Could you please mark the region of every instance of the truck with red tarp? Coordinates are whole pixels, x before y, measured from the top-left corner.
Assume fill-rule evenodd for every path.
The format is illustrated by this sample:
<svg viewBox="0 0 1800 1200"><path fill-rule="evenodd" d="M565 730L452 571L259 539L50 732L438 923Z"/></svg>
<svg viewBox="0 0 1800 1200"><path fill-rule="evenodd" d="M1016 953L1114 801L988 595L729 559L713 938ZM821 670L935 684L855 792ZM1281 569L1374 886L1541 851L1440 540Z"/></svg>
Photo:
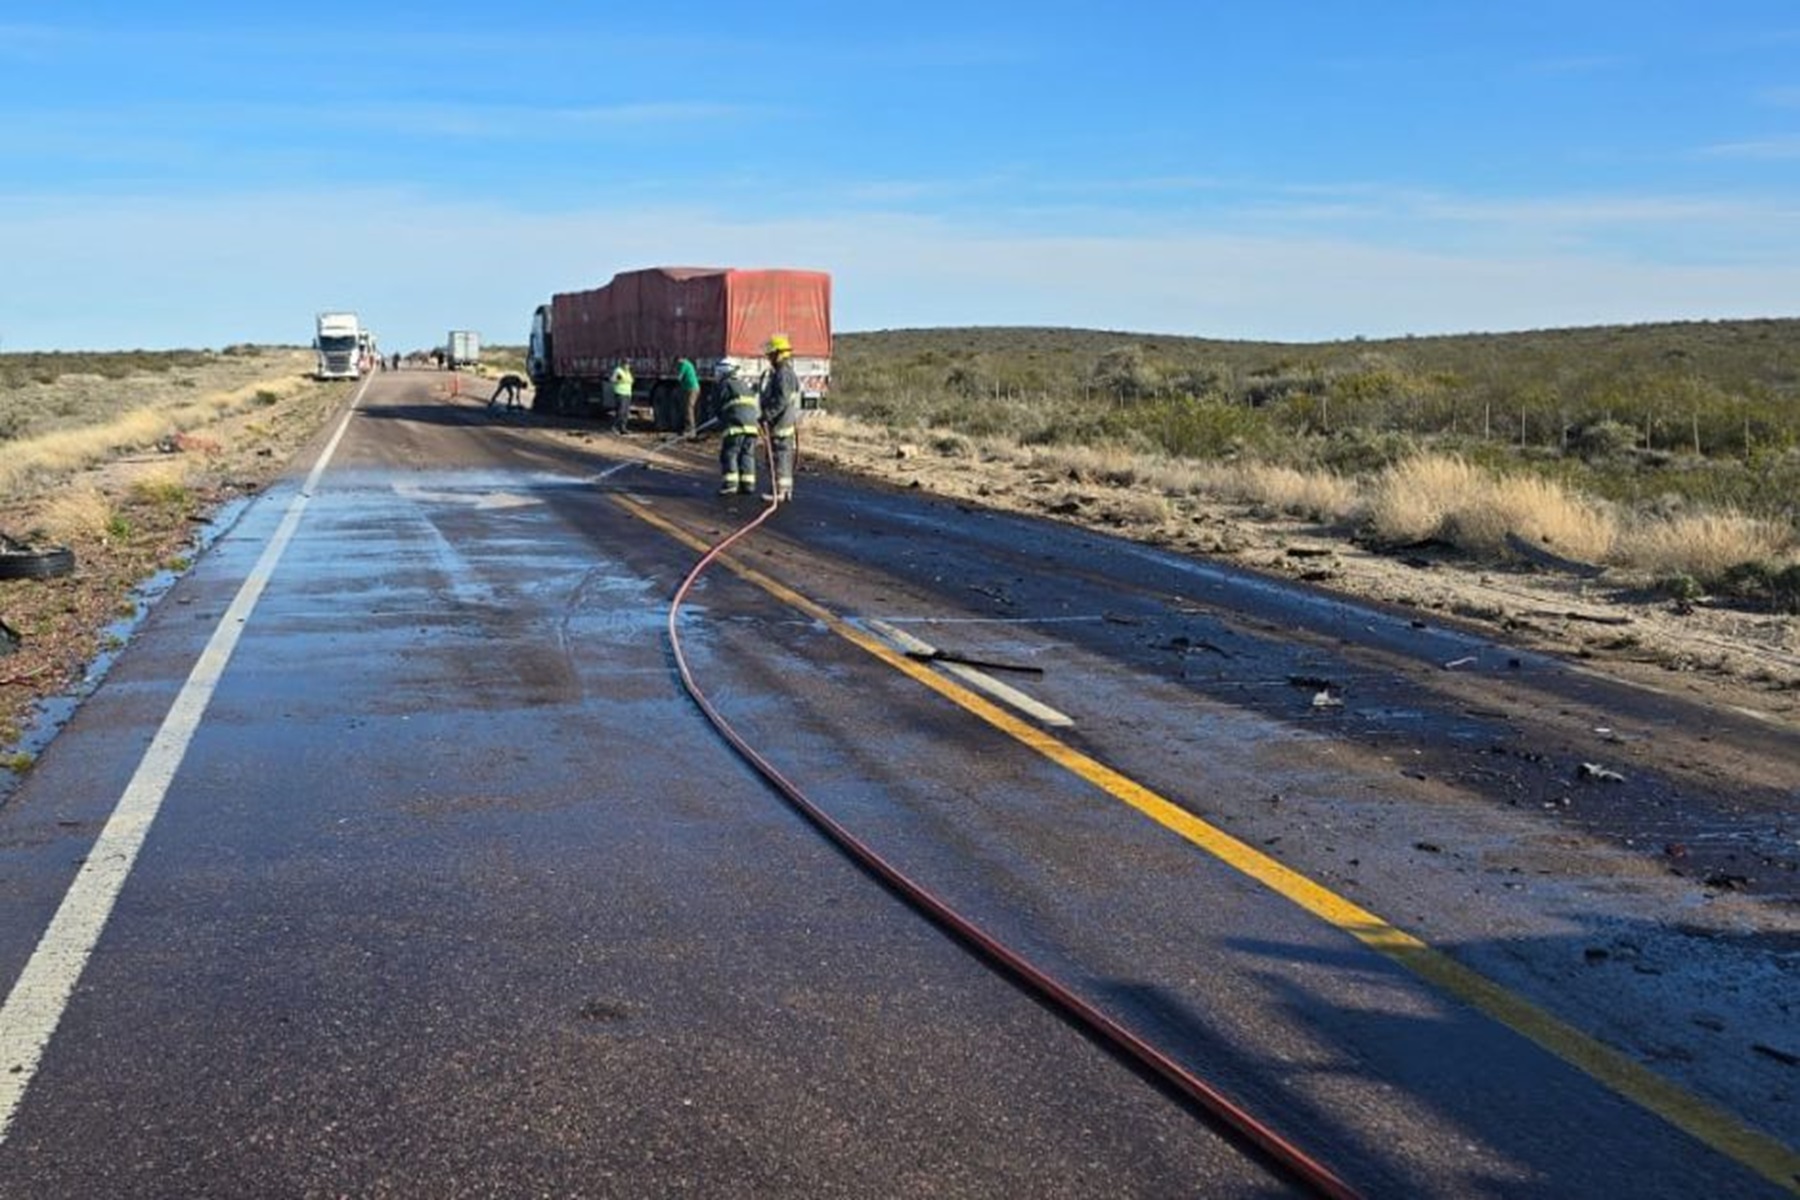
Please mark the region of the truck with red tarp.
<svg viewBox="0 0 1800 1200"><path fill-rule="evenodd" d="M533 314L526 365L534 386L533 409L569 415L594 415L611 410L610 379L620 361L628 363L634 375L634 404L648 405L657 431L680 430L684 418L676 367L683 356L693 362L703 383L702 423L713 414L705 405L717 362L732 357L746 376L758 380L768 368L764 350L771 336L781 334L790 340L806 407L816 407L829 387L832 346L829 274L813 270L661 267L619 273L598 289L556 294Z"/></svg>

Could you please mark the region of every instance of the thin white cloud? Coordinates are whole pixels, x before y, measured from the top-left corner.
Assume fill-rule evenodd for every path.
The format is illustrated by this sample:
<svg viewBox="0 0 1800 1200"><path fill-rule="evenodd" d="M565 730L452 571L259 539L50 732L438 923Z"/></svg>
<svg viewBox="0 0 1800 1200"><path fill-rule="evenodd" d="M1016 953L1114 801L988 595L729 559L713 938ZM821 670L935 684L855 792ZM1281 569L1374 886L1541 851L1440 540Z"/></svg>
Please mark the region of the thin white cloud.
<svg viewBox="0 0 1800 1200"><path fill-rule="evenodd" d="M717 103L694 101L670 101L637 103L569 109L553 109L543 114L547 120L567 125L608 128L705 122L733 119L745 119L772 111L757 105Z"/></svg>
<svg viewBox="0 0 1800 1200"><path fill-rule="evenodd" d="M1766 161L1780 161L1800 159L1800 134L1716 144L1703 148L1701 152L1704 157Z"/></svg>
<svg viewBox="0 0 1800 1200"><path fill-rule="evenodd" d="M305 341L313 311L339 303L360 310L395 349L430 345L448 328L477 328L494 343L522 341L532 308L554 292L598 285L617 271L657 264L814 267L834 272L839 329L985 324L1046 324L1292 341L1667 320L1792 316L1800 288L1800 258L1769 256L1738 261L1669 261L1642 254L1546 251L1530 240L1436 254L1340 233L1272 236L1142 226L1122 235L1013 232L951 219L899 214L845 214L757 219L668 205L526 215L500 206L451 205L403 191L225 196L205 201L0 199L0 261L7 261L9 287L0 293L0 336L9 348L107 348L222 345L240 341ZM442 252L446 245L504 246L472 283L466 263Z"/></svg>
<svg viewBox="0 0 1800 1200"><path fill-rule="evenodd" d="M44 63L53 61L73 48L78 39L68 31L54 26L36 24L7 23L0 25L0 61L12 61L22 63Z"/></svg>
<svg viewBox="0 0 1800 1200"><path fill-rule="evenodd" d="M266 147L274 130L300 130L315 140L322 130L353 130L364 136L433 137L514 142L563 140L745 122L768 118L775 110L764 107L697 101L670 101L555 108L534 107L521 104L390 103L318 104L146 104L125 108L52 110L0 126L0 150L61 157L74 147L113 151L122 159L141 158L145 142L169 146L246 133L254 135L251 146Z"/></svg>
<svg viewBox="0 0 1800 1200"><path fill-rule="evenodd" d="M1630 64L1631 60L1619 55L1587 55L1545 59L1524 64L1527 73L1539 75L1587 75L1617 70Z"/></svg>
<svg viewBox="0 0 1800 1200"><path fill-rule="evenodd" d="M601 134L754 119L770 111L750 105L687 101L666 101L556 108L506 104L377 104L296 106L266 106L239 115L243 120L296 122L393 134L430 135L479 139L561 140L578 133Z"/></svg>
<svg viewBox="0 0 1800 1200"><path fill-rule="evenodd" d="M1625 195L1503 199L1495 200L1449 197L1422 197L1410 206L1420 216L1432 219L1528 226L1594 226L1645 225L1764 222L1784 223L1800 221L1800 204L1731 197L1635 196Z"/></svg>
<svg viewBox="0 0 1800 1200"><path fill-rule="evenodd" d="M292 61L297 53L321 69L346 60L390 59L397 53L418 61L422 53L441 63L452 63L459 55L484 55L505 67L519 55L520 37L500 26L433 18L425 29L400 14L375 9L358 15L354 36L330 42L330 55L321 57L309 52L325 45L320 13L307 9L266 7L252 11L253 21L221 22L196 15L190 23L175 15L129 25L73 19L58 23L0 23L0 55L21 47L36 46L81 53L126 51L136 56L204 60L225 57ZM537 45L533 53L573 60L599 55L617 59L670 59L752 49L739 42L725 43L692 37L625 35L599 21L592 30L563 21Z"/></svg>
<svg viewBox="0 0 1800 1200"><path fill-rule="evenodd" d="M1388 186L1368 182L1254 185L1244 181L1195 181L1188 190L1162 188L1159 180L1116 179L1090 191L1051 181L1014 179L1004 189L978 197L981 203L954 209L950 188L934 190L921 180L892 188L828 192L804 210L828 217L834 210L880 207L917 210L925 200L967 227L1044 236L1151 237L1222 235L1260 239L1322 238L1440 253L1525 256L1553 252L1728 261L1748 254L1791 261L1800 255L1800 200L1753 194L1610 194L1491 197Z"/></svg>

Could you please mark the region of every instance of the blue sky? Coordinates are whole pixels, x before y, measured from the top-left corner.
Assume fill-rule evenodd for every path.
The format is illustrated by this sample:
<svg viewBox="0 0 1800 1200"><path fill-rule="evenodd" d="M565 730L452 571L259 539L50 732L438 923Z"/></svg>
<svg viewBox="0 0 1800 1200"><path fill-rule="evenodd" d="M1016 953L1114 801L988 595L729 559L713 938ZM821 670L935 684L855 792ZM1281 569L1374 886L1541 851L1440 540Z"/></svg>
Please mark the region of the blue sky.
<svg viewBox="0 0 1800 1200"><path fill-rule="evenodd" d="M0 350L166 348L309 340L315 310L356 308L391 350L429 346L454 327L517 344L536 303L650 265L793 266L832 271L840 331L940 325L1055 325L1288 341L1800 314L1800 5L1790 0L1604 0L1065 3L657 4L506 7L454 0L424 4L0 3Z"/></svg>

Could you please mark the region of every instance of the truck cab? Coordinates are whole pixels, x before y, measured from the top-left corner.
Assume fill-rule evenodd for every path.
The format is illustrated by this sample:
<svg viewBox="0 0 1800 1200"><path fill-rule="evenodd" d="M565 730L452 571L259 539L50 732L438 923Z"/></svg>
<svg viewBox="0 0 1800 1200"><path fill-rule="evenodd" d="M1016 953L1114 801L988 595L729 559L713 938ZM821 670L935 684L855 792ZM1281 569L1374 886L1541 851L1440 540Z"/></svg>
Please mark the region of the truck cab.
<svg viewBox="0 0 1800 1200"><path fill-rule="evenodd" d="M354 379L360 377L361 333L360 324L355 313L339 312L322 312L317 315L315 338L313 344L316 354L315 377L321 380Z"/></svg>
<svg viewBox="0 0 1800 1200"><path fill-rule="evenodd" d="M553 376L552 317L550 305L539 305L533 312L528 340L526 359L526 372L535 387L541 387L544 382Z"/></svg>

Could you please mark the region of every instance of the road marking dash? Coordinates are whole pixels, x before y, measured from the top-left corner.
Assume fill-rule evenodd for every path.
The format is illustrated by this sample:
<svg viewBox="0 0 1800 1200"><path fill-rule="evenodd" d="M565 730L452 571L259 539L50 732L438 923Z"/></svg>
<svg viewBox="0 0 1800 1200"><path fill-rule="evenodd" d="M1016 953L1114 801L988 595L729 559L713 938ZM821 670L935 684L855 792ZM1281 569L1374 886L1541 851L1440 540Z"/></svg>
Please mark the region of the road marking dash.
<svg viewBox="0 0 1800 1200"><path fill-rule="evenodd" d="M1060 728L1072 727L1075 723L1069 716L1037 700L1028 694L1003 682L968 664L940 660L936 665L941 669L962 679L974 687L1022 712L1045 725ZM865 623L904 652L930 656L938 653L936 648L884 621L869 618Z"/></svg>

